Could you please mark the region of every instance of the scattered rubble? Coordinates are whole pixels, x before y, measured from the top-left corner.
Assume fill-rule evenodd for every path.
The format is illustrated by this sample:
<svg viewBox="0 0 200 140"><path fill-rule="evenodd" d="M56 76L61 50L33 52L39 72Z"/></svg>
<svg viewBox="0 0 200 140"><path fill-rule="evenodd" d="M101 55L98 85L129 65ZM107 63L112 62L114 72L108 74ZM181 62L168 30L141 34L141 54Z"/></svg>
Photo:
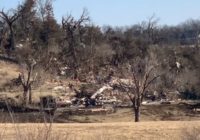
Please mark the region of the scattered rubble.
<svg viewBox="0 0 200 140"><path fill-rule="evenodd" d="M55 91L65 91L66 87L61 86L57 86L52 89Z"/></svg>
<svg viewBox="0 0 200 140"><path fill-rule="evenodd" d="M68 108L71 110L76 109L77 113L88 114L104 113L113 112L113 109L114 111L116 107L129 107L132 105L131 104L128 97L125 93L127 91L122 91L120 88L121 84L132 86L134 85L131 79L122 79L112 78L107 84L99 85L101 84L93 83L84 83L81 85L77 86L76 83L71 83L66 86L67 82L66 84L62 84L59 86L55 86L52 90L59 94L59 95L56 99L57 108ZM147 93L142 104L145 105L152 105L171 104L175 104L175 99L177 98L168 97L168 92L174 92L174 96L178 97L180 93L176 91L170 91L161 93L157 91L149 92L148 90ZM109 107L106 105L110 105Z"/></svg>

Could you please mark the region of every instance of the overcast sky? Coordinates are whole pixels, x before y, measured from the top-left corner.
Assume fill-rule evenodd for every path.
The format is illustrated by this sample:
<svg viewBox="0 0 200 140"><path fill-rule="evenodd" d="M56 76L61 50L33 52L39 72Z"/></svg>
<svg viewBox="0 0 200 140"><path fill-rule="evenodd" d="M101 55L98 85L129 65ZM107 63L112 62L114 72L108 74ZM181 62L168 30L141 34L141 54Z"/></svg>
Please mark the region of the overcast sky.
<svg viewBox="0 0 200 140"><path fill-rule="evenodd" d="M70 13L77 18L82 12L84 8L87 8L93 23L100 25L124 26L131 25L142 22L144 20L146 20L154 14L160 19L159 22L161 24L175 25L184 21L191 18L196 19L200 19L200 0L55 0L54 5L54 13L56 18L60 21L60 19ZM4 8L5 10L11 8L16 8L18 4L23 2L23 0L0 0L0 9Z"/></svg>

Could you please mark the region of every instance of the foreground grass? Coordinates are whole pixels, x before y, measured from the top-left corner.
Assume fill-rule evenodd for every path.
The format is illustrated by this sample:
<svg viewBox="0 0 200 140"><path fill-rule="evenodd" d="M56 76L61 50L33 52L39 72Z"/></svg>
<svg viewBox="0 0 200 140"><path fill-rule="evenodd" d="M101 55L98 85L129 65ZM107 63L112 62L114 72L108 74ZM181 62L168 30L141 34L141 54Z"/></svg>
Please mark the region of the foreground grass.
<svg viewBox="0 0 200 140"><path fill-rule="evenodd" d="M132 122L128 123L127 122L115 123L86 123L82 124L78 123L72 124L33 124L29 123L25 124L0 124L0 139L3 140L60 140L110 140L141 139L154 139L159 140L166 139L175 139L177 140L185 138L187 139L188 136L193 135L193 130L194 126L196 127L200 127L200 121L161 121L159 122L144 122L136 123ZM183 133L187 131L189 133Z"/></svg>

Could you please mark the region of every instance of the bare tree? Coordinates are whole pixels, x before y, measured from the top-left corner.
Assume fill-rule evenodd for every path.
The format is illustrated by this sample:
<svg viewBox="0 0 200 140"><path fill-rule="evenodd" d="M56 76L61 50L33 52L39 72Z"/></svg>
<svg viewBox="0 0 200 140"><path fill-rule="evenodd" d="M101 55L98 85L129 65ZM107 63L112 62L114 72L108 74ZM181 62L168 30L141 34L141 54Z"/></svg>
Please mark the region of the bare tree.
<svg viewBox="0 0 200 140"><path fill-rule="evenodd" d="M21 72L19 75L19 77L21 84L23 87L24 92L23 93L23 99L24 105L27 105L28 104L28 100L30 105L32 102L32 94L31 89L32 91L32 86L33 82L35 82L37 75L36 73L34 77L33 75L33 71L36 64L36 61L33 59L29 59L31 60L28 60L26 64L27 68L27 74L24 73L26 72Z"/></svg>
<svg viewBox="0 0 200 140"><path fill-rule="evenodd" d="M77 55L77 46L79 46L83 45L82 36L82 28L90 19L88 15L87 10L84 10L81 16L78 20L74 19L75 18L70 15L66 18L62 18L62 27L64 31L66 36L65 39L68 43L68 49L67 53L73 60L72 66L74 73L73 79L74 77L74 79L78 78L78 67L79 67Z"/></svg>
<svg viewBox="0 0 200 140"><path fill-rule="evenodd" d="M156 37L156 32L157 28L158 24L157 26L159 19L157 18L156 17L154 14L146 21L143 21L141 25L141 28L145 34L144 34L147 39L148 43L150 44L155 43Z"/></svg>
<svg viewBox="0 0 200 140"><path fill-rule="evenodd" d="M0 12L0 18L4 19L2 20L5 21L8 26L10 33L8 41L8 46L7 44L6 48L8 51L9 52L11 51L9 50L14 50L15 48L15 37L14 33L13 26L15 22L19 17L20 16L19 12L14 12L14 14L10 16L7 12L6 14L3 10L1 11Z"/></svg>
<svg viewBox="0 0 200 140"><path fill-rule="evenodd" d="M152 66L148 67L144 70L144 74L142 74L144 76L140 76L141 74L142 73L139 67L139 70L135 70L134 66L131 66L131 78L130 82L126 83L119 81L120 86L127 94L129 98L132 103L132 105L135 115L135 122L139 122L140 120L140 109L142 102L149 87L159 76L160 75L153 75L154 69L154 67Z"/></svg>
<svg viewBox="0 0 200 140"><path fill-rule="evenodd" d="M49 12L50 11L54 12L52 10L52 6L53 0L37 0L37 7L39 16L42 20L44 22L45 21L47 16L48 16Z"/></svg>

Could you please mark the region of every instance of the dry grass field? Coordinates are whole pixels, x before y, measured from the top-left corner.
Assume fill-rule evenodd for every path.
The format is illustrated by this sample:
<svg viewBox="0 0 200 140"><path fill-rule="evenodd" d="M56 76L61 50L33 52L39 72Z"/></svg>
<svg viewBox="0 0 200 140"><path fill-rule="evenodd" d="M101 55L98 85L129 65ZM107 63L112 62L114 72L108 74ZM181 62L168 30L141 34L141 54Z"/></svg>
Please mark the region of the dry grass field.
<svg viewBox="0 0 200 140"><path fill-rule="evenodd" d="M134 139L141 140L177 140L188 139L188 137L192 138L191 136L195 134L195 136L196 139L200 133L194 134L194 127L200 127L200 121L160 121L158 122L142 122L136 123L132 122L110 123L84 123L82 124L78 123L70 124L72 123L66 124L32 124L28 123L22 124L0 124L1 140L44 140L42 139L51 140L116 140L130 140Z"/></svg>

